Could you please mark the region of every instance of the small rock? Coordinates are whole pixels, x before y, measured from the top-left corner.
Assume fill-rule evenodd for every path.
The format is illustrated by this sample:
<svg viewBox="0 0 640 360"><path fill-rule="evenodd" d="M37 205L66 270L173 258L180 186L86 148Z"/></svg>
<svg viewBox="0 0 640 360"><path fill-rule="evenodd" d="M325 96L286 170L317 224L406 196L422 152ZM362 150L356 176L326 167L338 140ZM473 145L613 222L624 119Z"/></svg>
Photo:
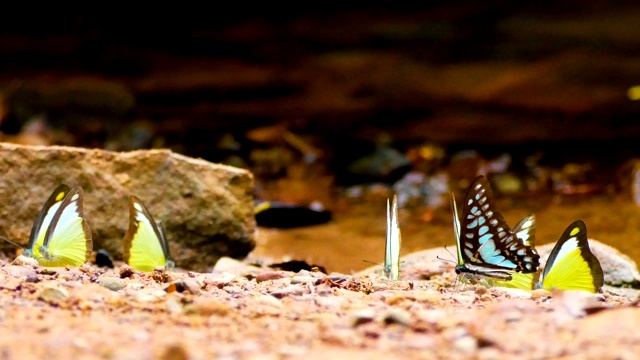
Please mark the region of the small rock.
<svg viewBox="0 0 640 360"><path fill-rule="evenodd" d="M545 289L535 289L531 291L531 298L532 300L536 300L542 298L546 298L551 296L551 292Z"/></svg>
<svg viewBox="0 0 640 360"><path fill-rule="evenodd" d="M154 289L142 289L142 290L138 292L135 296L136 301L144 303L145 302L154 302L166 297L166 292L162 290Z"/></svg>
<svg viewBox="0 0 640 360"><path fill-rule="evenodd" d="M302 276L306 276L313 277L319 279L323 279L327 277L327 275L319 271L310 271L302 269L296 274Z"/></svg>
<svg viewBox="0 0 640 360"><path fill-rule="evenodd" d="M488 288L483 286L484 287L476 287L474 291L477 295L481 296L486 294L489 293L489 289Z"/></svg>
<svg viewBox="0 0 640 360"><path fill-rule="evenodd" d="M45 287L39 294L38 298L52 305L59 305L65 302L69 299L69 293L65 289L57 287Z"/></svg>
<svg viewBox="0 0 640 360"><path fill-rule="evenodd" d="M278 308L283 308L284 306L282 302L278 299L270 295L263 295L256 298L255 299L256 302L260 304L265 305L272 306Z"/></svg>
<svg viewBox="0 0 640 360"><path fill-rule="evenodd" d="M383 322L388 325L391 324L398 324L400 325L409 326L411 321L411 315L404 310L398 308L392 307L385 312L382 317Z"/></svg>
<svg viewBox="0 0 640 360"><path fill-rule="evenodd" d="M295 284L297 285L290 285L278 290L271 293L272 296L274 296L279 299L282 298L293 295L301 295L305 293L306 292L304 287L299 284Z"/></svg>
<svg viewBox="0 0 640 360"><path fill-rule="evenodd" d="M304 276L296 275L291 280L291 284L308 284L310 283L314 285L317 280L316 278L308 276Z"/></svg>
<svg viewBox="0 0 640 360"><path fill-rule="evenodd" d="M90 283L81 285L71 290L72 297L76 298L82 301L89 301L100 302L107 298L118 296L115 293L106 287L94 283Z"/></svg>
<svg viewBox="0 0 640 360"><path fill-rule="evenodd" d="M56 275L60 269L61 268L53 268L45 267L41 267L36 269L36 272L41 275Z"/></svg>
<svg viewBox="0 0 640 360"><path fill-rule="evenodd" d="M222 288L230 283L237 277L235 274L223 272L225 273L217 274L207 277L204 280L205 285L220 288Z"/></svg>
<svg viewBox="0 0 640 360"><path fill-rule="evenodd" d="M22 281L21 280L14 277L6 276L7 277L3 277L0 281L0 288L10 290L15 290L20 286Z"/></svg>
<svg viewBox="0 0 640 360"><path fill-rule="evenodd" d="M228 305L222 302L216 300L210 299L204 299L198 298L193 303L188 305L184 307L185 314L189 315L193 315L208 316L215 315L224 316L229 314L232 310Z"/></svg>
<svg viewBox="0 0 640 360"><path fill-rule="evenodd" d="M16 278L23 279L32 278L36 278L37 274L34 268L30 266L16 265L10 265L2 268L3 271L9 275ZM31 258L26 258L29 259Z"/></svg>
<svg viewBox="0 0 640 360"><path fill-rule="evenodd" d="M453 341L453 346L457 351L467 355L470 355L476 352L478 345L477 340L471 336L464 336Z"/></svg>
<svg viewBox="0 0 640 360"><path fill-rule="evenodd" d="M263 281L279 279L283 278L288 277L288 273L281 271L267 271L261 273L256 276L256 281L259 283L263 282Z"/></svg>
<svg viewBox="0 0 640 360"><path fill-rule="evenodd" d="M196 280L188 278L187 278L183 280L184 288L192 294L196 295L200 293L201 287L201 286Z"/></svg>
<svg viewBox="0 0 640 360"><path fill-rule="evenodd" d="M350 280L354 278L351 276L338 273L332 273L326 277L330 280L335 283L341 283Z"/></svg>
<svg viewBox="0 0 640 360"><path fill-rule="evenodd" d="M241 288L241 287L234 285L231 285L223 287L223 290L230 294L233 294L244 295L244 289Z"/></svg>
<svg viewBox="0 0 640 360"><path fill-rule="evenodd" d="M122 279L117 277L109 276L104 276L99 278L99 284L104 287L110 290L114 291L118 291L124 288L128 284Z"/></svg>
<svg viewBox="0 0 640 360"><path fill-rule="evenodd" d="M368 308L364 308L354 312L350 315L351 321L351 326L356 327L360 325L372 322L375 318L375 310Z"/></svg>
<svg viewBox="0 0 640 360"><path fill-rule="evenodd" d="M225 272L235 274L237 275L242 274L249 273L253 271L260 270L260 268L246 264L238 260L228 257L221 257L215 264L212 272Z"/></svg>
<svg viewBox="0 0 640 360"><path fill-rule="evenodd" d="M131 278L135 272L135 270L128 265L124 265L120 267L119 272L120 278Z"/></svg>
<svg viewBox="0 0 640 360"><path fill-rule="evenodd" d="M156 282L161 283L167 283L171 281L171 276L166 270L164 266L161 266L154 268L153 272L152 270L151 276Z"/></svg>
<svg viewBox="0 0 640 360"><path fill-rule="evenodd" d="M39 264L36 259L22 255L19 255L19 256L15 258L13 262L11 263L12 265L23 266L39 266Z"/></svg>
<svg viewBox="0 0 640 360"><path fill-rule="evenodd" d="M188 278L184 280L178 280L173 282L163 289L169 293L174 292L183 293L185 290L192 294L196 295L200 293L200 288L199 284L194 280Z"/></svg>

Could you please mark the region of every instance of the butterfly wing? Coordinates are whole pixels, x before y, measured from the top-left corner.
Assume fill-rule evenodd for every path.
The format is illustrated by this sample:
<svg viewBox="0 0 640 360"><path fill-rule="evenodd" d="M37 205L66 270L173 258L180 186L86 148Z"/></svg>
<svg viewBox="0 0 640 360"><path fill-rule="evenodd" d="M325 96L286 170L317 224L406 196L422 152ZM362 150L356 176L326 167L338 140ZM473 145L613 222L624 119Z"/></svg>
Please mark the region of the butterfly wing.
<svg viewBox="0 0 640 360"><path fill-rule="evenodd" d="M125 262L135 269L148 272L153 270L157 267L167 265L168 257L168 248L162 227L159 228L158 225L142 202L136 196L131 196L129 205L130 213L130 217L129 226L124 239L124 258Z"/></svg>
<svg viewBox="0 0 640 360"><path fill-rule="evenodd" d="M538 280L539 274L537 273L528 273L526 274L522 273L514 272L510 274L512 279L508 281L494 280L490 279L489 282L490 286L495 286L511 288L515 288L525 290L533 290L534 286Z"/></svg>
<svg viewBox="0 0 640 360"><path fill-rule="evenodd" d="M164 227L161 221L156 221L156 227L160 236L159 241L160 239L161 244L165 257L165 267L169 268L173 268L175 265L174 261L172 260L170 255L170 251L167 240L166 239L166 234L164 228Z"/></svg>
<svg viewBox="0 0 640 360"><path fill-rule="evenodd" d="M571 290L582 290L592 292L599 292L603 284L603 272L600 263L590 250L588 242L586 226L583 221L577 220L567 228L554 247L547 261L543 274L542 287L548 290L556 289Z"/></svg>
<svg viewBox="0 0 640 360"><path fill-rule="evenodd" d="M523 289L524 290L532 290L539 279L539 272L531 273L527 273L511 272L512 279L510 281L492 280L488 281L489 285L494 286ZM535 215L531 214L520 220L513 229L513 231L518 239L526 246L534 247L535 243Z"/></svg>
<svg viewBox="0 0 640 360"><path fill-rule="evenodd" d="M83 191L81 187L70 189L61 202L57 200L48 210L37 233L42 233L44 228L44 238L40 246L40 234L33 244L37 250L35 257L41 265L50 267L73 266L80 266L86 262L91 255L93 243L90 230L83 213ZM60 191L56 199L64 192ZM50 215L53 210L54 214Z"/></svg>
<svg viewBox="0 0 640 360"><path fill-rule="evenodd" d="M517 237L515 233L511 230L502 216L495 208L493 201L493 195L486 177L480 176L475 179L470 188L465 201L459 236L459 263L463 263L466 269L480 274L510 280L509 272L535 273L539 265L539 256L533 247L524 245Z"/></svg>
<svg viewBox="0 0 640 360"><path fill-rule="evenodd" d="M46 230L58 208L67 194L69 193L70 189L67 185L61 184L54 190L39 212L33 225L30 235L28 247L24 250L23 255L31 257L36 257L39 253L38 248L43 245Z"/></svg>
<svg viewBox="0 0 640 360"><path fill-rule="evenodd" d="M454 195L452 191L450 201L453 214L453 221L454 233L456 241L457 257L457 264L455 270L457 274L462 275L458 278L464 282L473 282L478 280L473 277L476 275L491 277L501 279L507 281L511 279L511 273L507 272L483 268L466 262L463 256L463 251L461 245L461 227Z"/></svg>
<svg viewBox="0 0 640 360"><path fill-rule="evenodd" d="M457 266L464 266L464 261L462 257L461 251L460 236L460 224L455 197L453 191L450 194L450 202L452 210L453 216L453 220L454 234L456 242L457 254Z"/></svg>
<svg viewBox="0 0 640 360"><path fill-rule="evenodd" d="M535 215L530 214L519 221L513 229L513 231L518 239L526 246L535 247Z"/></svg>
<svg viewBox="0 0 640 360"><path fill-rule="evenodd" d="M394 195L391 207L387 199L387 231L385 252L384 273L390 280L397 280L399 276L399 259L400 253L401 237L398 219L398 212L397 197Z"/></svg>

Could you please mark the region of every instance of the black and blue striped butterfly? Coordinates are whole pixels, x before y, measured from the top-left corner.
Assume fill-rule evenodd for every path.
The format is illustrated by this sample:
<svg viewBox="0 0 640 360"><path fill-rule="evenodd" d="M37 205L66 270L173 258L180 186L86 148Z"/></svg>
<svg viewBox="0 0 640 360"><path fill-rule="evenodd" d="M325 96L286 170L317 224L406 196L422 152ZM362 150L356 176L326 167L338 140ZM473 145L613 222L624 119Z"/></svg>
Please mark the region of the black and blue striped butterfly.
<svg viewBox="0 0 640 360"><path fill-rule="evenodd" d="M454 213L454 228L457 244L457 265L455 270L457 274L466 274L477 275L504 280L512 280L512 272L529 273L535 273L539 266L539 255L529 242L518 238L517 233L510 229L503 217L495 208L493 201L493 195L489 183L485 177L479 176L473 182L467 193L461 223L458 217L455 201L452 194L452 205Z"/></svg>

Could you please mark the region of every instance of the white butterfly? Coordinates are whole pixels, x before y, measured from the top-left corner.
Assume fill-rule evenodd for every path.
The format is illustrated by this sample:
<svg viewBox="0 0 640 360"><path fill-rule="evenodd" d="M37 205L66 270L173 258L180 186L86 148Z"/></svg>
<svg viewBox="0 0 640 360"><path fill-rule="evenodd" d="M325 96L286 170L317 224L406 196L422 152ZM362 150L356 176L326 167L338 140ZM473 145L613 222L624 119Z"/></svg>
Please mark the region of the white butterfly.
<svg viewBox="0 0 640 360"><path fill-rule="evenodd" d="M399 274L401 235L398 220L398 212L397 197L394 195L391 207L388 199L387 202L387 223L386 246L385 250L384 275L388 277L391 280L398 280Z"/></svg>

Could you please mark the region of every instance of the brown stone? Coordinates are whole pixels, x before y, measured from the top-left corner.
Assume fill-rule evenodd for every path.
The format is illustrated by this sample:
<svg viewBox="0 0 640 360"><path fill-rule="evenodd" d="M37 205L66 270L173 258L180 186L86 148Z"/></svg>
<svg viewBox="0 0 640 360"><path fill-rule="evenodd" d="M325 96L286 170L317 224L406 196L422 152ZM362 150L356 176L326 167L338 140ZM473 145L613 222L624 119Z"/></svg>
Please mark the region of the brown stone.
<svg viewBox="0 0 640 360"><path fill-rule="evenodd" d="M166 150L145 150L119 153L101 150L54 146L50 147L26 146L0 143L0 171L3 175L0 181L0 192L3 198L0 214L5 221L0 226L0 232L26 247L35 217L54 188L61 183L83 187L85 195L85 215L92 231L95 250L104 248L118 259L122 258L124 233L128 225L128 197L133 194L143 200L156 221L162 221L166 231L172 256L179 267L204 271L210 270L220 256L243 257L254 248L255 220L253 216L253 177L248 171L188 157Z"/></svg>

